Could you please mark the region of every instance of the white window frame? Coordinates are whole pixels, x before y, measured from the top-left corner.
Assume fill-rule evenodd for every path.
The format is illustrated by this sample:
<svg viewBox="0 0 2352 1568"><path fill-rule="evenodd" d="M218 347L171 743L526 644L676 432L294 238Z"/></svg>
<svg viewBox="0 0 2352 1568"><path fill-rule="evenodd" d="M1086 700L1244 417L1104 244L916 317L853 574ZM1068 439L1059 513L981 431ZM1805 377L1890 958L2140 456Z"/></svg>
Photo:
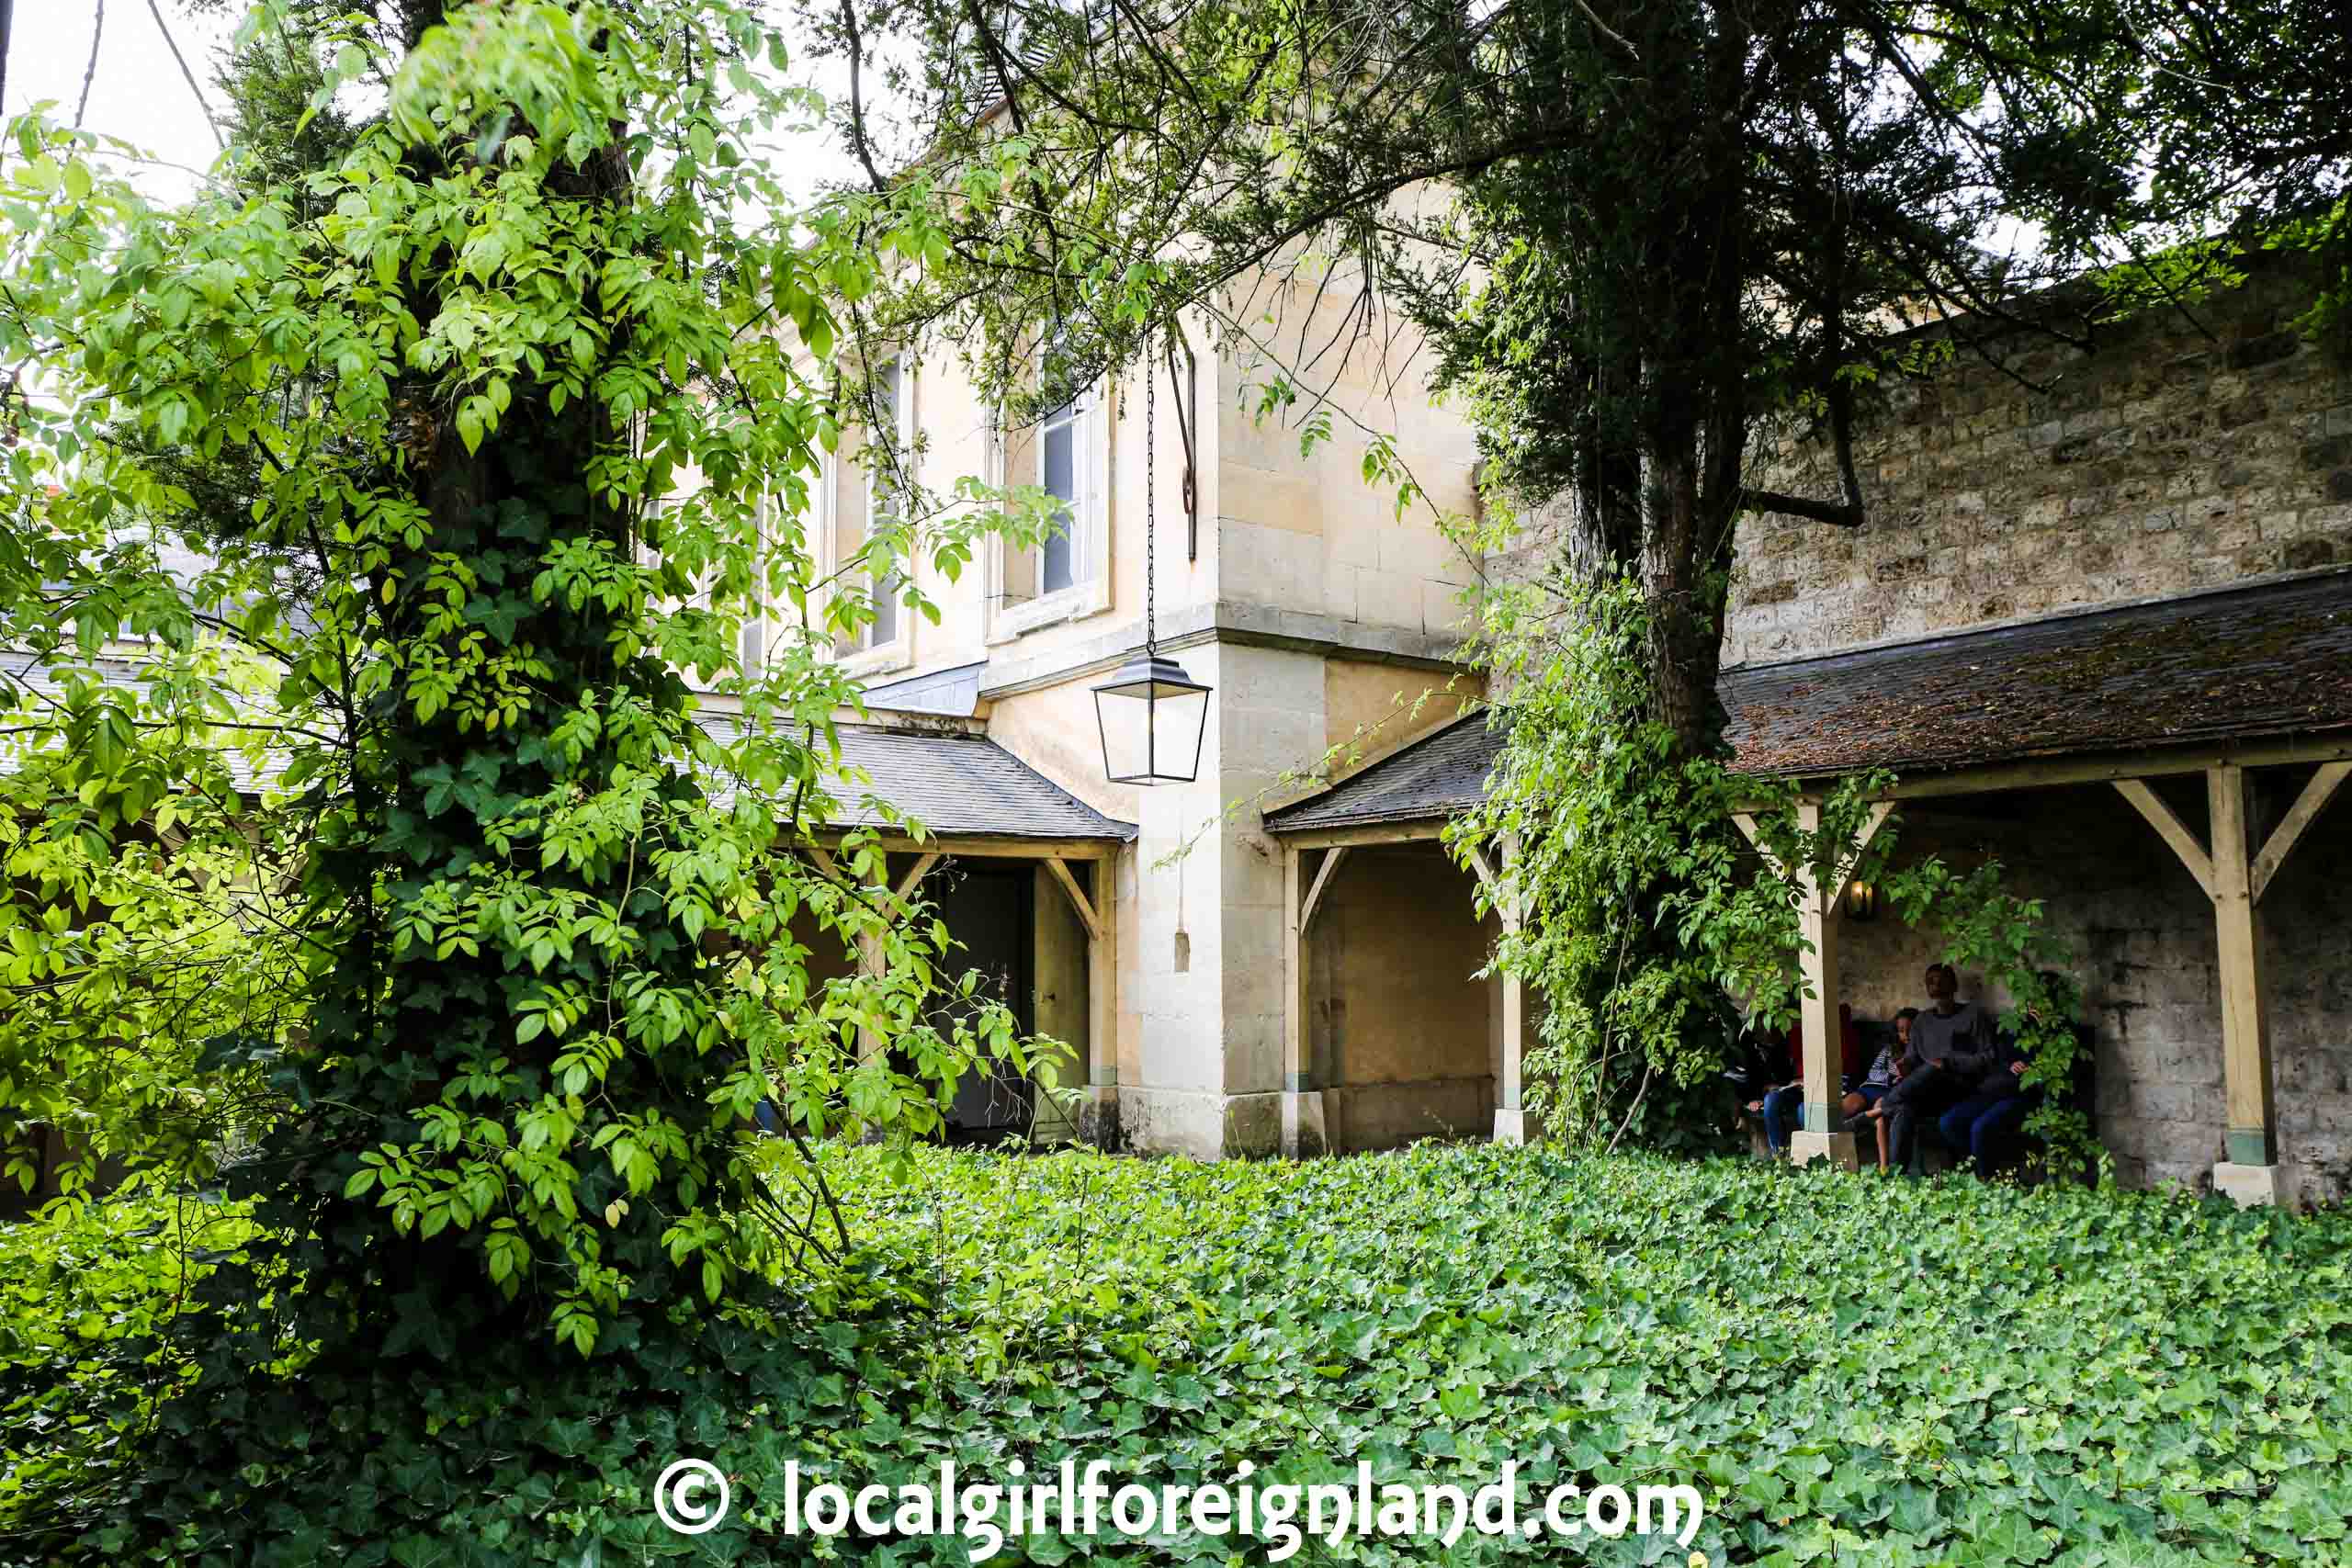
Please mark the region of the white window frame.
<svg viewBox="0 0 2352 1568"><path fill-rule="evenodd" d="M989 536L987 560L988 643L1004 643L1038 628L1103 612L1111 604L1110 495L1113 464L1107 384L1100 381L1081 395L1073 418L1073 480L1077 494L1069 535L1072 550L1072 581L1069 587L1018 602L1006 599L1006 552L1011 547L1001 534ZM1043 485L1045 451L1043 422L1031 432L1024 473L1007 479L1009 446L1001 422L992 418L989 431L990 483ZM1032 547L1037 578L1043 578L1042 547Z"/></svg>
<svg viewBox="0 0 2352 1568"><path fill-rule="evenodd" d="M763 586L758 592L758 603L747 612L738 628L735 649L739 662L739 674L746 680L757 680L774 649L778 626ZM699 583L682 600L659 600L648 607L657 613L682 608L709 609L709 590L707 583ZM763 495L759 502L761 543L766 548L769 527L777 511L773 495ZM639 538L634 548L638 565L650 568L659 565L659 553ZM667 495L649 499L645 504L648 518L657 518L674 497ZM695 690L706 693L715 690L690 671L679 671Z"/></svg>
<svg viewBox="0 0 2352 1568"><path fill-rule="evenodd" d="M908 668L913 661L913 623L920 617L901 600L896 604L892 637L845 652L832 643L834 660L847 670L865 675ZM820 526L824 570L828 575L839 571L843 559L842 537L838 513L842 458L828 452L820 456ZM900 355L895 440L912 478L915 472L918 390L921 378L915 363ZM870 528L877 495L876 475L867 467L860 491L865 515L861 529ZM915 564L910 559L900 570L910 571ZM871 638L873 627L869 623L863 634Z"/></svg>

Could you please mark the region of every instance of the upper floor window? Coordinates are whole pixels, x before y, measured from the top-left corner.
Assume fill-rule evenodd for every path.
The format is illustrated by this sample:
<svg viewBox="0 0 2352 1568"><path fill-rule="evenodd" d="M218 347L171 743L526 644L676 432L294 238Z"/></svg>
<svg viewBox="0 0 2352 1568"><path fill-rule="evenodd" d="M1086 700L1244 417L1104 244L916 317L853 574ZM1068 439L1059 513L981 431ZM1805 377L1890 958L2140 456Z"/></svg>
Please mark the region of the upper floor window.
<svg viewBox="0 0 2352 1568"><path fill-rule="evenodd" d="M993 540L989 636L1000 640L1045 624L1107 608L1109 581L1107 509L1109 440L1101 391L1091 389L1045 414L1029 429L997 433L997 480L1011 485L1035 485L1051 497L1057 517L1042 540L1028 547Z"/></svg>
<svg viewBox="0 0 2352 1568"><path fill-rule="evenodd" d="M771 620L764 592L755 589L751 603L734 607L741 617L735 632L735 651L741 673L756 679L763 665L772 642ZM710 582L700 577L692 582L684 598L657 598L648 607L658 615L682 609L708 611L714 608ZM658 533L660 521L673 507L673 497L655 497L645 503L643 513L647 532ZM766 548L774 524L775 510L772 502L764 496L759 503L758 526L763 551ZM635 548L639 564L650 567L660 560L660 551L641 539ZM687 671L690 682L702 690L707 684L699 671Z"/></svg>
<svg viewBox="0 0 2352 1568"><path fill-rule="evenodd" d="M836 592L854 592L865 600L871 616L839 633L837 653L887 669L907 661L907 617L899 599L905 584L896 559L861 560L872 541L898 524L900 489L910 480L914 449L914 375L902 359L893 358L874 370L871 388L876 421L887 447L876 443L872 430L846 439L823 488L828 505L825 566L832 575Z"/></svg>

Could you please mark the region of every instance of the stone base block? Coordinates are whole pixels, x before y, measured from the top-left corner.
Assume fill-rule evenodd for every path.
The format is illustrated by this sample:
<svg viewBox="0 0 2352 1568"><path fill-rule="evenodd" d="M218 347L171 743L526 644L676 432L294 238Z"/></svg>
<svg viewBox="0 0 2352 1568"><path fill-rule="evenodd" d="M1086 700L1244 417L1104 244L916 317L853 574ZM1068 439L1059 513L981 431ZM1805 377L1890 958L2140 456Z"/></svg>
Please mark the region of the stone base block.
<svg viewBox="0 0 2352 1568"><path fill-rule="evenodd" d="M1331 1153L1336 1146L1335 1109L1326 1090L1309 1089L1282 1093L1281 1152L1287 1158L1311 1158Z"/></svg>
<svg viewBox="0 0 2352 1568"><path fill-rule="evenodd" d="M1826 1157L1848 1171L1860 1170L1860 1162L1857 1140L1852 1133L1818 1134L1797 1130L1790 1134L1790 1158L1792 1165L1802 1166Z"/></svg>
<svg viewBox="0 0 2352 1568"><path fill-rule="evenodd" d="M2283 1166L2276 1165L2247 1165L2224 1161L2217 1163L2213 1168L2214 1192L2231 1198L2242 1207L2285 1204L2290 1201Z"/></svg>
<svg viewBox="0 0 2352 1568"><path fill-rule="evenodd" d="M1077 1102L1077 1136L1080 1141L1107 1152L1121 1148L1121 1120L1117 1089L1097 1086L1082 1091Z"/></svg>
<svg viewBox="0 0 2352 1568"><path fill-rule="evenodd" d="M1519 1145L1528 1142L1529 1120L1524 1109L1504 1108L1495 1111L1492 1140L1496 1145Z"/></svg>

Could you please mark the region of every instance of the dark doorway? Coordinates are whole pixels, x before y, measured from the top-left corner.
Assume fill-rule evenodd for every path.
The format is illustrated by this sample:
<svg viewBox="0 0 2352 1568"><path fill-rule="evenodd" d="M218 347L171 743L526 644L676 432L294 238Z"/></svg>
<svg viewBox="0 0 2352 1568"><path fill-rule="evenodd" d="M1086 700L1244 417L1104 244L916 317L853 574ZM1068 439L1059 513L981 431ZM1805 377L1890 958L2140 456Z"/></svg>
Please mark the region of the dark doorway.
<svg viewBox="0 0 2352 1568"><path fill-rule="evenodd" d="M959 978L967 969L980 972L978 997L1009 1006L1020 1034L1033 1033L1035 868L1027 862L949 858L926 878L921 893L936 907L956 945L944 962L949 977ZM965 1077L946 1110L945 1137L949 1143L989 1143L1030 1132L1034 1109L1034 1085L1000 1066L995 1072L977 1072ZM944 1003L943 1022L973 1008L957 997Z"/></svg>

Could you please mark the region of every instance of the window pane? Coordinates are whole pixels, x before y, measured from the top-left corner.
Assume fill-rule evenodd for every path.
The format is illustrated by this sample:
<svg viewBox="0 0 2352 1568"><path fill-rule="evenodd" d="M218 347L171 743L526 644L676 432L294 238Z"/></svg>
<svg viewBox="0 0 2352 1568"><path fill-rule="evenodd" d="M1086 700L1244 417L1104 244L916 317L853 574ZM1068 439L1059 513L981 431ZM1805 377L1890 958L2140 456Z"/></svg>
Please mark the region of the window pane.
<svg viewBox="0 0 2352 1568"><path fill-rule="evenodd" d="M1075 469L1076 426L1065 412L1056 415L1043 432L1043 473L1041 482L1045 490L1066 502L1076 502Z"/></svg>
<svg viewBox="0 0 2352 1568"><path fill-rule="evenodd" d="M1042 546L1039 592L1048 593L1070 587L1074 581L1074 541L1078 496L1076 467L1078 426L1073 409L1066 407L1049 415L1042 434L1041 487L1060 501L1060 527Z"/></svg>
<svg viewBox="0 0 2352 1568"><path fill-rule="evenodd" d="M876 574L873 585L874 621L868 630L867 646L885 647L897 639L899 576L894 570Z"/></svg>
<svg viewBox="0 0 2352 1568"><path fill-rule="evenodd" d="M1063 529L1046 539L1041 547L1040 592L1050 593L1069 588L1075 581L1073 545L1068 531L1069 524L1067 509Z"/></svg>
<svg viewBox="0 0 2352 1568"><path fill-rule="evenodd" d="M886 569L874 570L868 577L874 619L864 634L865 647L886 646L897 638L897 572ZM902 394L900 360L893 359L882 367L876 377L876 396L880 418L876 443L887 451L896 447L899 439L898 412ZM896 519L889 491L893 478L887 465L888 459L877 454L876 466L869 477L870 504L868 539L881 536Z"/></svg>

